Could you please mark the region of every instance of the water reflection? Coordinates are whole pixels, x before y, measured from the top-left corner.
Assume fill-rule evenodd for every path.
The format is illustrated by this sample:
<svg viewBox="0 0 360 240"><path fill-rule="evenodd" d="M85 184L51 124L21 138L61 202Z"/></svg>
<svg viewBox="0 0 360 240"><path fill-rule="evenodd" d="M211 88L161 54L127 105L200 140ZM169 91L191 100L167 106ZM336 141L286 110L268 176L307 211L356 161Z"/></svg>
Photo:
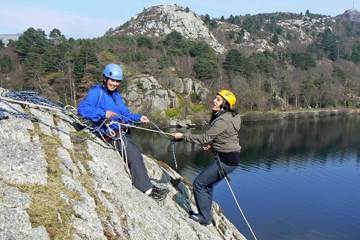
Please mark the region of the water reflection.
<svg viewBox="0 0 360 240"><path fill-rule="evenodd" d="M330 118L321 120L299 120L276 122L263 124L243 125L240 132L240 143L242 147L241 156L242 162L241 166L243 169L256 168L264 168L269 170L274 166L291 164L296 165L306 164L309 161L315 164L325 164L335 153L337 161L346 161L345 153L352 151L356 153L356 160L360 165L360 138L358 134L360 131L360 118L355 116L350 118ZM181 142L176 143L176 157L178 161L179 172L190 170L191 173L198 172L205 167L212 161L210 153L204 151L197 145ZM171 142L169 138L163 135L139 131L135 131L134 137L141 147L144 153L148 154L173 166L173 160L171 149Z"/></svg>

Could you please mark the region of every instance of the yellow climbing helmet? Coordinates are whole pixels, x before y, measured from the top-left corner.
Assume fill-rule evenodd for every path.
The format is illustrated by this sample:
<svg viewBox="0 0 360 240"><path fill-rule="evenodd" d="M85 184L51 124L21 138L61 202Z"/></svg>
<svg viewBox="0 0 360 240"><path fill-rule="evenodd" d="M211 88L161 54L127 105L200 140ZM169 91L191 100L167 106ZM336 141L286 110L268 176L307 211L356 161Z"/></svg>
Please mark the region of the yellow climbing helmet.
<svg viewBox="0 0 360 240"><path fill-rule="evenodd" d="M230 105L230 109L234 109L236 102L236 98L235 94L228 90L224 89L220 91L216 94L219 95L225 99L229 104Z"/></svg>

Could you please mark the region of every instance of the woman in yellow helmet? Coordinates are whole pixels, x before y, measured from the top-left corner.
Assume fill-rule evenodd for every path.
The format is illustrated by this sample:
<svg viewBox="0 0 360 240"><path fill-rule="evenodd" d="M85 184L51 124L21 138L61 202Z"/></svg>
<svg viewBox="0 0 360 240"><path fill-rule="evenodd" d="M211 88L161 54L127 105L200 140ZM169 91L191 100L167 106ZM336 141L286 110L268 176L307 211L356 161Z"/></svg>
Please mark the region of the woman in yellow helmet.
<svg viewBox="0 0 360 240"><path fill-rule="evenodd" d="M201 224L206 225L210 224L212 220L212 216L211 212L213 187L220 181L237 167L240 161L240 146L238 136L241 123L240 115L235 111L236 97L230 90L220 90L217 94L213 101L212 113L208 128L204 134L194 135L190 133L183 134L179 132L172 134L177 141L183 139L186 141L203 145L205 150L210 150L214 153L215 161L198 175L194 181L193 186L194 195L198 213L190 212L190 217Z"/></svg>

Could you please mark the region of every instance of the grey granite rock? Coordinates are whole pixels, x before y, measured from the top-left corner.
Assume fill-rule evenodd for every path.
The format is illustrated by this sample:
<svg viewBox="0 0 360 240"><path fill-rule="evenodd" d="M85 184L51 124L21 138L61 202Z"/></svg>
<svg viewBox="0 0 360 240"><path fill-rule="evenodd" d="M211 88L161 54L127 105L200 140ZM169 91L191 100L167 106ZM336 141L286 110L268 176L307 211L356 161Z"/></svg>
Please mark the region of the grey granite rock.
<svg viewBox="0 0 360 240"><path fill-rule="evenodd" d="M45 228L41 226L36 228L32 228L30 220L26 210L30 205L30 197L26 194L19 191L15 187L11 187L4 183L0 181L0 239L28 240L38 239L41 240L45 240L50 239L48 235Z"/></svg>

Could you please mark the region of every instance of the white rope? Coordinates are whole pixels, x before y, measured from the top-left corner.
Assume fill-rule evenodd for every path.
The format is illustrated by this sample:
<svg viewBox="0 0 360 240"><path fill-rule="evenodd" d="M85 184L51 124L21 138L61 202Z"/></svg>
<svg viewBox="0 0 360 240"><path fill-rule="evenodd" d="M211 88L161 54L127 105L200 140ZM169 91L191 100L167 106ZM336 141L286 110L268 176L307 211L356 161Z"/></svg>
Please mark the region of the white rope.
<svg viewBox="0 0 360 240"><path fill-rule="evenodd" d="M246 217L245 216L245 215L234 193L229 181L228 180L226 176L225 175L225 179L232 195L235 202L242 216L251 232L255 240L257 240L257 238L255 234Z"/></svg>
<svg viewBox="0 0 360 240"><path fill-rule="evenodd" d="M117 151L118 152L116 141L120 141L121 151L121 156L122 158L125 162L125 167L126 171L129 176L131 180L132 183L133 179L129 168L128 159L126 148L126 143L124 139L124 134L121 128L121 126L119 122L116 122L112 121L108 124L107 125L108 129L112 131L115 135L115 136L113 135L112 135L115 147ZM113 123L114 124L118 125L118 136L116 136L116 134L110 127Z"/></svg>
<svg viewBox="0 0 360 240"><path fill-rule="evenodd" d="M128 124L122 123L118 123L122 126L132 128L138 129L142 130L147 131L158 133L169 136L174 136L170 133L168 133L161 130L159 131L160 130L155 130L147 128L140 127Z"/></svg>

